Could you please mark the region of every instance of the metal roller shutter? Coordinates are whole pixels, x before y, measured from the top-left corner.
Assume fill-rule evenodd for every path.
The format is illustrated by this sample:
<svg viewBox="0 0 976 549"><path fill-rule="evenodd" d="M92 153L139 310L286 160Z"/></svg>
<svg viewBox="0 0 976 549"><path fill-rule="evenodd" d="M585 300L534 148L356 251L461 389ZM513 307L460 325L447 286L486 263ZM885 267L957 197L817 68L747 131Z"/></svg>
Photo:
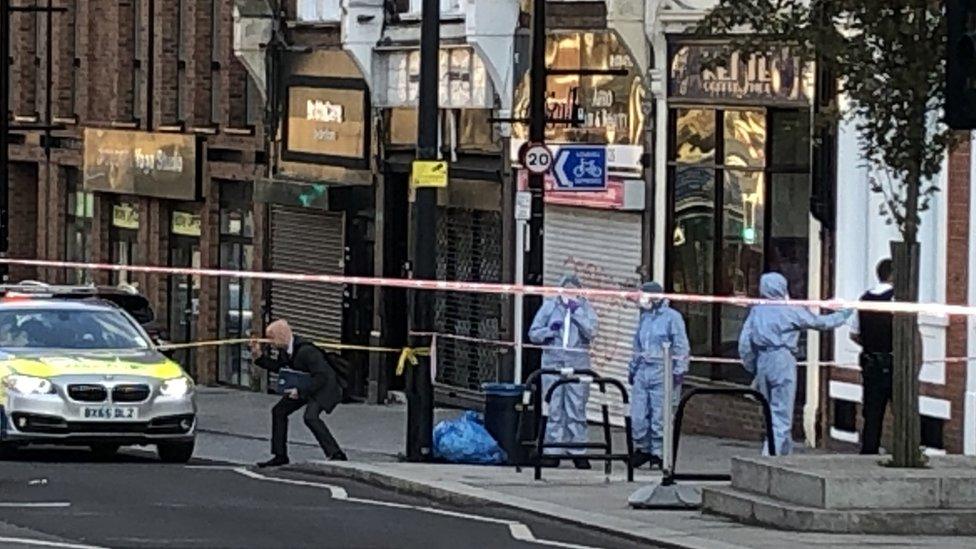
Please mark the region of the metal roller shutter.
<svg viewBox="0 0 976 549"><path fill-rule="evenodd" d="M271 205L270 255L272 271L281 272L339 275L344 275L344 213ZM344 286L327 284L275 280L271 282L270 307L272 318L286 318L297 334L318 341L342 341Z"/></svg>
<svg viewBox="0 0 976 549"><path fill-rule="evenodd" d="M576 272L585 287L634 289L642 282L638 271L642 263L642 219L640 214L578 208L547 206L545 216L544 259L545 279L546 285L556 285L565 272ZM602 375L615 377L626 383L628 365L632 352L632 344L639 314L633 304L625 300L590 300L599 318L598 334L591 347L591 362L594 369ZM622 423L624 409L616 391L608 387L608 397L613 423ZM588 412L591 418L598 419L604 397L595 389L591 394Z"/></svg>
<svg viewBox="0 0 976 549"><path fill-rule="evenodd" d="M437 279L470 282L500 282L502 272L502 225L500 212L448 207L441 210L437 231ZM456 292L438 293L435 299L435 325L438 332L497 341L501 339L501 321L503 298L499 296ZM437 382L455 388L479 391L482 383L496 380L501 357L498 347L471 342L446 339L438 340L437 359Z"/></svg>

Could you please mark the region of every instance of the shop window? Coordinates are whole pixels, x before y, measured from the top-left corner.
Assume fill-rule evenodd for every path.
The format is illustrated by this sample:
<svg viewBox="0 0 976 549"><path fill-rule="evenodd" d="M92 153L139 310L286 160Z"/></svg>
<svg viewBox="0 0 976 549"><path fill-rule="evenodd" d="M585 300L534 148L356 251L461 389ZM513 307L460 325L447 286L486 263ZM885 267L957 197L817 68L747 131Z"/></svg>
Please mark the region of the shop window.
<svg viewBox="0 0 976 549"><path fill-rule="evenodd" d="M82 190L79 183L80 175L76 170L67 170L67 195L65 233L65 259L70 262L87 263L92 261L91 240L94 212L94 202L95 198L93 193ZM69 284L87 284L92 282L91 272L83 269L72 269L67 272L65 281Z"/></svg>
<svg viewBox="0 0 976 549"><path fill-rule="evenodd" d="M441 48L439 59L439 102L441 107L450 109L475 108L489 108L493 106L493 93L485 65L478 54L468 47ZM419 50L392 52L386 59L387 69L387 95L385 100L386 106L413 106L417 104L419 92L420 70L420 55Z"/></svg>
<svg viewBox="0 0 976 549"><path fill-rule="evenodd" d="M254 228L251 185L228 182L220 183L219 246L219 263L221 269L250 271L254 269L254 251L253 244ZM223 277L220 281L219 302L218 336L223 339L238 339L251 337L252 331L253 311L251 279ZM250 374L250 352L246 345L221 346L218 352L218 382L235 386L250 387L253 381Z"/></svg>
<svg viewBox="0 0 976 549"><path fill-rule="evenodd" d="M676 133L675 162L685 164L705 164L714 162L716 142L716 130L715 111L710 109L677 109L675 114L676 120Z"/></svg>
<svg viewBox="0 0 976 549"><path fill-rule="evenodd" d="M802 119L809 119L809 112L755 108L723 109L700 107L672 108L669 169L672 241L668 256L669 287L676 292L711 295L757 297L760 275L772 269L780 272L788 278L792 297L805 297L807 290L810 185L808 164L796 164L802 156L798 149L811 145ZM737 358L737 341L748 310L740 306L718 305L679 305L686 317L694 355ZM747 382L749 377L739 366L699 363L691 367L696 375L736 382Z"/></svg>
<svg viewBox="0 0 976 549"><path fill-rule="evenodd" d="M297 0L297 20L304 22L336 22L340 21L342 13L341 0Z"/></svg>
<svg viewBox="0 0 976 549"><path fill-rule="evenodd" d="M113 206L112 226L110 232L110 261L116 265L132 265L138 263L139 258L138 237L140 222L140 218L137 205L132 203L121 202ZM112 283L116 285L129 285L138 289L138 283L132 279L130 271L112 271Z"/></svg>
<svg viewBox="0 0 976 549"><path fill-rule="evenodd" d="M857 406L854 402L838 399L833 399L833 427L842 431L856 433L857 431L856 419L857 415Z"/></svg>
<svg viewBox="0 0 976 549"><path fill-rule="evenodd" d="M924 447L932 449L944 449L944 428L945 422L943 419L922 415L921 418L921 443Z"/></svg>

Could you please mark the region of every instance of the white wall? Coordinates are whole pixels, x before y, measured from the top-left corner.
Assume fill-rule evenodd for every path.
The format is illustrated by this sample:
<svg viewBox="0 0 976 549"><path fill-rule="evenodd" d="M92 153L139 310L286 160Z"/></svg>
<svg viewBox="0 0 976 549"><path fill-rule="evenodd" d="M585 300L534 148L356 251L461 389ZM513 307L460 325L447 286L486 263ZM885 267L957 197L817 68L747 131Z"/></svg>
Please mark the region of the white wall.
<svg viewBox="0 0 976 549"><path fill-rule="evenodd" d="M837 218L835 268L835 283L836 295L841 298L855 299L877 283L875 268L880 260L890 256L890 241L901 239L894 225L887 225L880 212L882 197L870 190L872 177L885 178L883 174L864 166L853 122L845 121L840 125L838 150ZM922 214L919 235L921 252L919 290L921 302L945 302L947 209L944 194L939 192L932 199L929 211ZM919 321L924 343L924 355L927 360L945 358L945 334L948 320L941 317L921 316ZM840 329L835 340L835 357L839 362L856 364L860 348L849 340L847 327ZM945 364L929 363L923 366L920 376L921 381L937 384L945 384ZM939 187L944 189L947 181L946 162L941 173L937 178ZM849 396L832 392L831 397L850 400Z"/></svg>

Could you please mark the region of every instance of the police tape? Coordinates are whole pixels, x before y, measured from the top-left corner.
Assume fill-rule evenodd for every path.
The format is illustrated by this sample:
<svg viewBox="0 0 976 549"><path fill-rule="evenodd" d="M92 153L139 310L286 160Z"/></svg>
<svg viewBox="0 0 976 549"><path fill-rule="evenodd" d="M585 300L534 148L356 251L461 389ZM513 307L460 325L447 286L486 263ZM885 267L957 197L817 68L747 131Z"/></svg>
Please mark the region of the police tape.
<svg viewBox="0 0 976 549"><path fill-rule="evenodd" d="M399 354L396 372L397 376L403 375L407 365L414 366L419 365L419 358L434 356L433 344L429 347L420 348L404 347L399 348L350 344L334 342L316 342L314 344L320 348L338 351L356 351L386 354ZM166 343L157 345L156 349L160 351L167 351L211 347L242 345L256 343L267 344L273 341L262 338L237 338L235 339L222 339L180 343Z"/></svg>
<svg viewBox="0 0 976 549"><path fill-rule="evenodd" d="M96 270L135 273L236 278L392 288L431 291L448 291L485 294L584 297L595 300L608 299L627 300L635 303L646 294L637 289L569 288L547 286L530 286L513 284L407 279L316 274L136 265L125 265L30 259L0 258L0 264L56 269ZM934 316L976 316L976 306L934 303L886 302L868 302L836 298L827 300L791 299L788 304L805 307L929 315ZM758 305L783 305L785 301L739 296L727 296L669 293L653 294L652 296L680 303L721 304L746 307Z"/></svg>

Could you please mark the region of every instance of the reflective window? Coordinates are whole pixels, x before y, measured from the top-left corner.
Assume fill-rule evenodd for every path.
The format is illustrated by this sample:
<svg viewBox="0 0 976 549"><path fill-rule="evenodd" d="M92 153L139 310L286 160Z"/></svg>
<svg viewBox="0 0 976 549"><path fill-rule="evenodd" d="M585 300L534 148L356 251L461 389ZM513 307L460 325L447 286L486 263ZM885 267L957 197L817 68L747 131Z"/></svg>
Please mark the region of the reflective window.
<svg viewBox="0 0 976 549"><path fill-rule="evenodd" d="M676 109L676 115L675 160L680 163L700 164L713 162L715 157L716 137L716 128L715 111L710 109Z"/></svg>
<svg viewBox="0 0 976 549"><path fill-rule="evenodd" d="M765 166L766 130L766 113L762 111L732 110L734 111L725 111L723 128L724 140L724 163L726 167L742 167L761 168Z"/></svg>
<svg viewBox="0 0 976 549"><path fill-rule="evenodd" d="M810 171L810 112L799 110L729 109L677 107L670 110L673 132L670 142L671 237L668 269L670 290L680 293L756 297L760 276L767 271L778 271L788 278L792 296L807 297L809 243ZM693 354L700 356L737 357L737 339L749 310L743 307L720 305L675 305L686 317ZM736 382L748 382L746 374L738 367L718 364L692 363L693 374Z"/></svg>

